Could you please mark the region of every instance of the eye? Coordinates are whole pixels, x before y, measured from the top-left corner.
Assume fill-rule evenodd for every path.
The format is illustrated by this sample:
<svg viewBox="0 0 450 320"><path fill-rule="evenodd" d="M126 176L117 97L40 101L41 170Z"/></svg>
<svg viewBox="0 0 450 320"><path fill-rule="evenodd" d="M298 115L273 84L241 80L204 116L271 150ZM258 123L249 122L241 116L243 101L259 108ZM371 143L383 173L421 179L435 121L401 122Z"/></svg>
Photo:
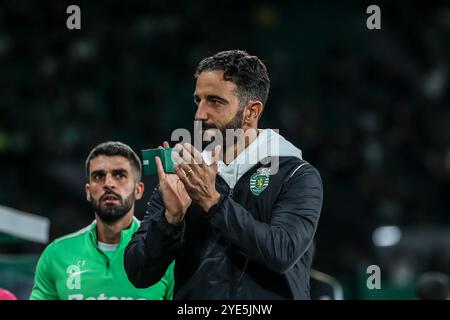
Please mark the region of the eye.
<svg viewBox="0 0 450 320"><path fill-rule="evenodd" d="M116 178L121 179L126 178L126 174L122 172L118 172L116 173L115 174Z"/></svg>
<svg viewBox="0 0 450 320"><path fill-rule="evenodd" d="M97 180L101 180L102 179L104 175L100 173L94 173L93 175L93 179L99 181Z"/></svg>
<svg viewBox="0 0 450 320"><path fill-rule="evenodd" d="M217 99L212 99L211 102L213 105L222 105L223 104L222 101L221 101Z"/></svg>

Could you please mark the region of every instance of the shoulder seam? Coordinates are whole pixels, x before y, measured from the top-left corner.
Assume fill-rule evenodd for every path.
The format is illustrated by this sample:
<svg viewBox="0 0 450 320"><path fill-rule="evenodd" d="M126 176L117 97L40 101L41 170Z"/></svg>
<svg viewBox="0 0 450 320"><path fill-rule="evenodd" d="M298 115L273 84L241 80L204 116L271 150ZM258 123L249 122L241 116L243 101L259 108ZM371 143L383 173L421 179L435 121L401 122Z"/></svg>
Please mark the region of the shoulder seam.
<svg viewBox="0 0 450 320"><path fill-rule="evenodd" d="M92 226L92 223L87 226L75 232L61 237L55 240L54 242L57 243L61 241L71 239L81 235L84 234L89 231L91 226Z"/></svg>
<svg viewBox="0 0 450 320"><path fill-rule="evenodd" d="M292 173L289 177L289 179L303 166L307 164L310 164L304 160L305 162L299 165Z"/></svg>

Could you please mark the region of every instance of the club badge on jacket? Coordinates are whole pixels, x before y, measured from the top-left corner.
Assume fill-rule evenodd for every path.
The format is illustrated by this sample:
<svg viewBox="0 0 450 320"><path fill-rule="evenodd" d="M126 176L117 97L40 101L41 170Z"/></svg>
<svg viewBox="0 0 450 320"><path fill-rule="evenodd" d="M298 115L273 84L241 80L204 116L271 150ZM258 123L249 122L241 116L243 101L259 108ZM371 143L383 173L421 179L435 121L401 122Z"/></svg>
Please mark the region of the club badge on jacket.
<svg viewBox="0 0 450 320"><path fill-rule="evenodd" d="M253 195L258 196L265 190L269 183L270 169L268 168L260 168L251 176L250 181L250 191L251 191ZM264 169L266 170L261 170Z"/></svg>

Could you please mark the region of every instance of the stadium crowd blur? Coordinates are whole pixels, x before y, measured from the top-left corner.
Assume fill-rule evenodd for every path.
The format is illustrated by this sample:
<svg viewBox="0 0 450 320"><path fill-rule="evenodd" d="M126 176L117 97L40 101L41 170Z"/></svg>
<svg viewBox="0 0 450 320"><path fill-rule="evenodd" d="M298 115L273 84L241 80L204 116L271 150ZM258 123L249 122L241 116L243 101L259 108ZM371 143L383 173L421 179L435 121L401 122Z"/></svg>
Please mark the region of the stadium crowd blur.
<svg viewBox="0 0 450 320"><path fill-rule="evenodd" d="M385 286L412 288L412 284L423 271L434 270L450 274L450 95L449 84L450 6L436 2L432 8L411 2L381 3L382 30L366 29L367 4L354 2L311 4L293 2L257 1L141 1L73 2L81 7L81 30L71 31L66 28L66 1L7 1L0 3L0 161L2 172L0 187L0 204L47 217L51 220L50 240L85 226L94 217L84 197L84 160L92 146L107 140L120 140L138 150L157 146L177 128L193 128L194 104L192 100L195 66L201 58L221 50L240 48L261 57L268 66L272 86L261 127L275 128L302 149L304 158L319 168L324 184L324 205L317 233L314 267L335 277L343 284L346 298L371 298L374 293L364 293L367 265L380 265ZM402 237L390 246L377 245L374 231L383 226L394 226ZM14 245L0 244L1 253L39 253L44 246L25 243ZM156 181L153 177L145 177L147 200ZM146 199L138 204L138 218L143 216Z"/></svg>

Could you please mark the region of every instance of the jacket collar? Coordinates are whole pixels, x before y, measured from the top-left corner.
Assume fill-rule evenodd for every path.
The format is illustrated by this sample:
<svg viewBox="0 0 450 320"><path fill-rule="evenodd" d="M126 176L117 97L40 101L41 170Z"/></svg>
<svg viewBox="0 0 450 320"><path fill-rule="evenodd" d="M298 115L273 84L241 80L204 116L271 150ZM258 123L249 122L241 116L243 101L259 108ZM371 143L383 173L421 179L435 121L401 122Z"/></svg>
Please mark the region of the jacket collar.
<svg viewBox="0 0 450 320"><path fill-rule="evenodd" d="M275 131L271 129L259 129L259 133L256 139L227 166L223 161L218 161L218 173L226 182L230 188L233 188L239 179L254 166L259 163L268 163L271 157L294 157L302 159L302 151L296 147ZM206 163L211 163L211 153L202 153Z"/></svg>
<svg viewBox="0 0 450 320"><path fill-rule="evenodd" d="M139 228L140 223L138 219L134 216L133 219L132 223L129 228L125 229L122 230L119 242L117 248L118 249L127 245L135 231ZM89 232L90 238L95 246L97 246L98 237L97 236L97 228L96 230L97 223L95 219L88 227L89 228Z"/></svg>

